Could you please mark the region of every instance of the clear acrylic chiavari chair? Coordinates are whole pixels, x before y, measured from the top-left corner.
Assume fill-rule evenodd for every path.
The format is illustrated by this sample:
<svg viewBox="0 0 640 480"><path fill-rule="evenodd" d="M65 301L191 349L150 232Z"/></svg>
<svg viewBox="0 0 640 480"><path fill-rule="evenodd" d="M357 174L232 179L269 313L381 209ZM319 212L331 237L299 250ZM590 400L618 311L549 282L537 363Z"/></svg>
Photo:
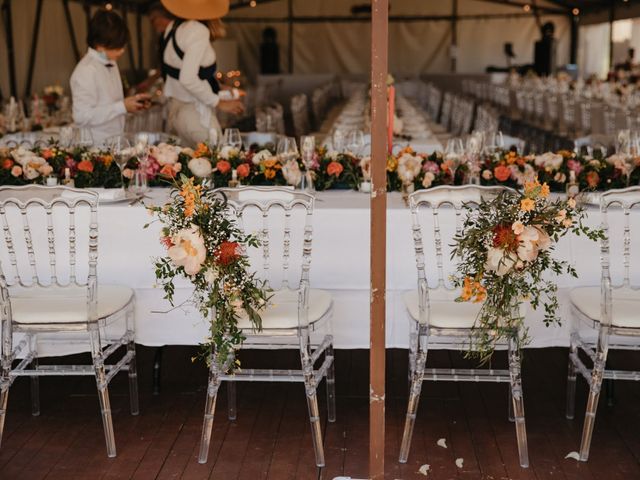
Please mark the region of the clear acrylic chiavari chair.
<svg viewBox="0 0 640 480"><path fill-rule="evenodd" d="M476 206L483 199L491 199L506 187L459 186L441 186L415 192L409 196L412 221L412 228L418 276L418 289L404 295L404 302L411 318L409 361L410 391L403 436L400 450L399 461L404 464L408 458L423 381L427 380L436 381L503 382L510 384L509 418L515 422L520 464L524 468L529 465L521 374L521 361L515 335L507 342L508 356L508 369L459 369L425 368L429 344L452 350L467 350L480 305L466 302L454 302L459 293L446 278L446 270L454 265L445 264L445 259L450 258L449 252L444 251L444 246L450 245L454 233L459 232L463 222L466 208ZM426 265L426 258L436 258L436 265ZM453 224L446 220L454 218Z"/></svg>
<svg viewBox="0 0 640 480"><path fill-rule="evenodd" d="M314 196L284 187L242 187L217 189L226 197L230 213L247 233L256 232L262 245L247 252L255 270L272 291L272 298L261 314L263 331L254 331L248 318L241 318L239 324L246 338L242 348L300 349L301 370L243 369L228 374L228 368L235 359L230 358L226 364L221 366L211 360L199 461L204 464L207 460L214 417L217 394L222 381L227 381L229 419L236 418L235 383L239 381L276 382L300 382L304 384L317 467L325 465L325 458L317 395L317 387L326 378L328 421L334 423L336 416L333 338L331 332L332 298L329 292L310 288L309 276L312 248L312 220Z"/></svg>
<svg viewBox="0 0 640 480"><path fill-rule="evenodd" d="M602 194L600 203L605 239L601 241L601 285L597 287L583 287L574 289L570 293L572 320L568 375L566 417L574 419L575 407L576 378L579 373L587 382L589 389L579 455L581 461L588 461L600 393L603 379L640 381L640 371L606 369L607 357L610 349L619 350L640 350L640 279L631 267L632 261L637 255L632 248L632 211L640 211L640 186L625 189L611 190ZM622 236L619 227L612 228L612 218L622 216ZM583 358L593 366L588 367ZM622 276L622 282L615 282Z"/></svg>
<svg viewBox="0 0 640 480"><path fill-rule="evenodd" d="M2 332L2 344L0 386L0 441L6 416L9 388L18 376L31 376L32 414L40 413L38 377L43 376L95 375L108 456L115 457L116 451L108 384L120 370L128 371L131 414L138 415L138 400L134 330L134 292L129 287L99 284L97 272L98 252L98 195L94 192L63 187L25 186L23 187L0 187L0 317ZM88 351L92 355L92 365L39 365L38 359ZM126 353L112 365L105 362L124 345Z"/></svg>

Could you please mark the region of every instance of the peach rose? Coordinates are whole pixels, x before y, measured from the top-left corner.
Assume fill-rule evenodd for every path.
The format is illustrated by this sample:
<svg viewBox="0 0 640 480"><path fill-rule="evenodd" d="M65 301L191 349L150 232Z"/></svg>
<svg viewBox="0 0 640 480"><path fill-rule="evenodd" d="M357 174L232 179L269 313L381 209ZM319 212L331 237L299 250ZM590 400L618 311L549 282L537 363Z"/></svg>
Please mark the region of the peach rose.
<svg viewBox="0 0 640 480"><path fill-rule="evenodd" d="M94 168L93 164L91 161L87 160L81 160L77 165L78 172L79 171L90 173L93 172Z"/></svg>
<svg viewBox="0 0 640 480"><path fill-rule="evenodd" d="M216 163L216 170L222 174L226 174L232 169L231 165L228 161L224 160L221 160Z"/></svg>
<svg viewBox="0 0 640 480"><path fill-rule="evenodd" d="M17 177L21 176L23 172L21 167L17 165L14 165L11 170L11 175L15 177Z"/></svg>
<svg viewBox="0 0 640 480"><path fill-rule="evenodd" d="M328 165L326 170L328 175L332 176L339 177L342 172L343 172L344 168L339 162L333 161L328 164Z"/></svg>
<svg viewBox="0 0 640 480"><path fill-rule="evenodd" d="M250 167L248 164L244 163L238 166L236 170L239 178L245 178L249 176L250 172Z"/></svg>
<svg viewBox="0 0 640 480"><path fill-rule="evenodd" d="M511 175L511 171L507 166L503 165L498 165L494 170L494 175L497 180L503 182L509 179Z"/></svg>

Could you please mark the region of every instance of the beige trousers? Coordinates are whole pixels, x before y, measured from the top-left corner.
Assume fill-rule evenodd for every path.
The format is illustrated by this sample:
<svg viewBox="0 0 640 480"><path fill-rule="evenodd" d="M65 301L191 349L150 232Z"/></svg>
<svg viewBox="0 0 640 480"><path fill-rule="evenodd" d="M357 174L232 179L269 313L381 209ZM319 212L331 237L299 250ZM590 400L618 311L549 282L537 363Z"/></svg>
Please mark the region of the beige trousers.
<svg viewBox="0 0 640 480"><path fill-rule="evenodd" d="M221 138L220 126L215 113L215 109L212 109L209 129L202 125L200 112L199 114L194 103L187 103L170 97L168 107L167 126L169 133L176 135L181 138L186 146L194 147L200 142L208 141L209 137L209 130L212 128L218 130L218 138Z"/></svg>

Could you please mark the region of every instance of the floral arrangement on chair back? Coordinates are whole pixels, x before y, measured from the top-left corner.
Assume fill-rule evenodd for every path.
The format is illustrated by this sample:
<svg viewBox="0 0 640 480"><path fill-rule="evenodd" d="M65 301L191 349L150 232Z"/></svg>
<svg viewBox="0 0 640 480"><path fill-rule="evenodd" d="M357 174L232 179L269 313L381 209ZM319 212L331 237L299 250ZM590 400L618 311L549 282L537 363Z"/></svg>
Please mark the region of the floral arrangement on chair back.
<svg viewBox="0 0 640 480"><path fill-rule="evenodd" d="M595 240L603 238L603 230L586 227L583 223L586 214L574 199L549 201L548 197L550 190L546 183L540 184L537 180L526 183L522 192L505 191L490 200L483 200L469 212L460 231L455 235L452 255L459 257L458 272L454 277L454 284L463 290L456 301L470 301L482 304L471 341L470 355L478 355L483 363L490 359L497 343L512 336L517 336L517 345L521 346L528 341L527 330L523 324L524 319L520 307L525 302L529 302L532 308L544 307L544 321L547 326L561 321L558 317L557 283L544 278L547 272L557 275L565 273L577 277L576 271L568 262L554 258L552 254L558 240L569 232Z"/></svg>
<svg viewBox="0 0 640 480"><path fill-rule="evenodd" d="M248 259L244 248L259 246L258 237L244 234L229 215L225 198L211 189L194 183L194 179L182 175L176 180L169 202L162 206L147 206L148 210L157 216L163 227L161 241L167 248L166 256L154 259L156 277L165 292L165 298L173 305L176 277L185 277L193 284L194 290L191 300L205 318L211 317L210 336L204 346L203 358L210 359L212 351L221 369L228 370L234 368L229 363L232 351L240 346L244 338L238 326L239 316L247 316L256 330L262 330L260 311L267 303L269 296L265 283L250 272Z"/></svg>

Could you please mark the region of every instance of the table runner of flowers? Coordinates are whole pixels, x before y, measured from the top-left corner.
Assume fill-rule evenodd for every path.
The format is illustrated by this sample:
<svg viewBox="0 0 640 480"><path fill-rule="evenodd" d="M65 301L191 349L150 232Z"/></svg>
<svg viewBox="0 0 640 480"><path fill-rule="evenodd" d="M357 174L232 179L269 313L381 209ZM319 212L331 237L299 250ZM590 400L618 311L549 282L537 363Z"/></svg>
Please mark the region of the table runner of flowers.
<svg viewBox="0 0 640 480"><path fill-rule="evenodd" d="M150 186L169 186L179 173L198 179L211 178L216 187L227 186L234 177L243 185L299 185L305 168L300 160L281 161L272 149L253 146L245 151L227 145L215 151L202 143L195 149L163 143L151 147L145 169ZM518 188L536 179L549 185L552 191L564 192L572 171L582 190L606 190L626 186L626 165L615 156L603 157L597 153L593 156L579 155L570 151L549 152L539 155L521 155L513 149L491 154L483 154L479 160L481 185L504 185ZM47 176L63 177L67 168L77 188L96 187L115 188L121 186L121 173L108 151L83 148L64 148L54 144L47 147L0 149L0 185L20 185L32 183L44 183ZM398 191L407 186L418 189L447 184L467 184L469 170L466 164L457 169L454 179L447 161L440 152L425 154L406 148L397 154L387 158L387 182L389 191ZM311 169L316 190L343 189L358 189L362 183L370 180L370 157L359 158L347 153L339 153L320 147L316 151ZM134 155L123 172L126 183L141 164ZM640 184L640 167L631 173L630 185Z"/></svg>

